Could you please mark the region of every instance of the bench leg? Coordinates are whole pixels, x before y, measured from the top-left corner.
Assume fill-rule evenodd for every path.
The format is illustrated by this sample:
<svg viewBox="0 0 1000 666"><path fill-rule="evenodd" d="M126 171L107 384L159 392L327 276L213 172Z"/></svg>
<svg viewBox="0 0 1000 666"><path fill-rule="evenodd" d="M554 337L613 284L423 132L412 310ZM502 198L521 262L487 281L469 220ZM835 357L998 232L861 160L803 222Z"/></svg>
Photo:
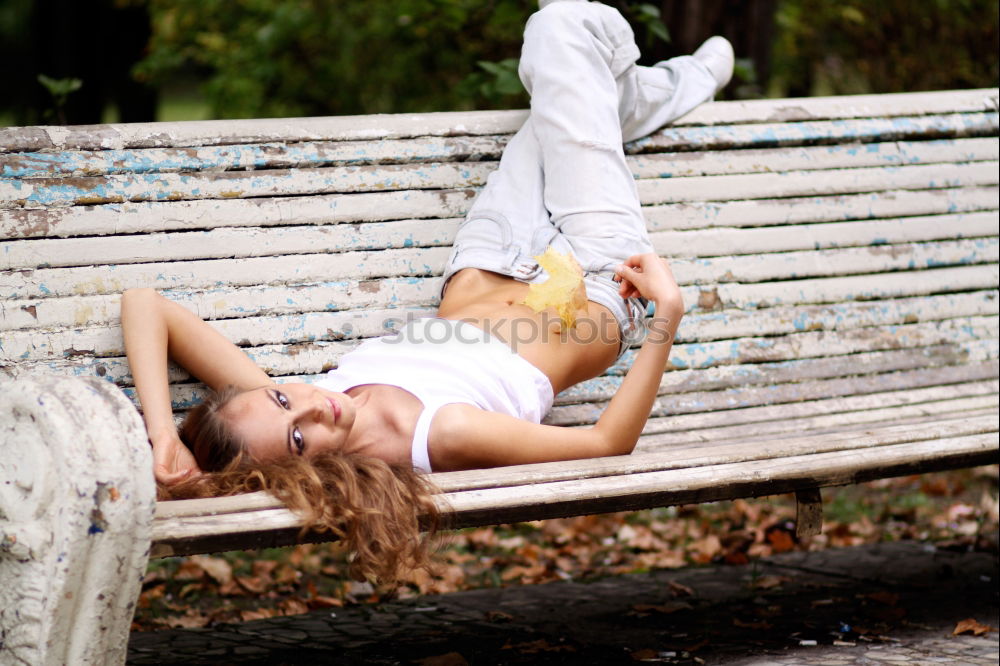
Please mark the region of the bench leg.
<svg viewBox="0 0 1000 666"><path fill-rule="evenodd" d="M132 616L148 560L155 495L151 455L141 417L120 390L102 379L50 377L0 382L0 663L49 664L99 664L124 662Z"/></svg>
<svg viewBox="0 0 1000 666"><path fill-rule="evenodd" d="M822 503L821 492L818 487L796 491L796 536L800 538L807 536L812 536L820 534L822 530Z"/></svg>

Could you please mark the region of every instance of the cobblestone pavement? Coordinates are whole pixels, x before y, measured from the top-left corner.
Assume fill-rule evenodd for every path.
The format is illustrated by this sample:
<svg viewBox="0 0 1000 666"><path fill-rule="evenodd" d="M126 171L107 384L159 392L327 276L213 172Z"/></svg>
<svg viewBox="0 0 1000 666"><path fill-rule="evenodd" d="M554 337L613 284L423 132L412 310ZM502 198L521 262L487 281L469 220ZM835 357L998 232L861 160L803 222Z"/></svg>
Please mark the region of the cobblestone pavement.
<svg viewBox="0 0 1000 666"><path fill-rule="evenodd" d="M215 627L131 634L129 664L422 664L426 666L456 666L464 664L712 664L770 666L801 664L998 664L998 634L951 636L957 622L967 618L998 627L998 563L995 554L946 551L918 543L905 542L773 556L754 565L679 569L589 581L471 591Z"/></svg>

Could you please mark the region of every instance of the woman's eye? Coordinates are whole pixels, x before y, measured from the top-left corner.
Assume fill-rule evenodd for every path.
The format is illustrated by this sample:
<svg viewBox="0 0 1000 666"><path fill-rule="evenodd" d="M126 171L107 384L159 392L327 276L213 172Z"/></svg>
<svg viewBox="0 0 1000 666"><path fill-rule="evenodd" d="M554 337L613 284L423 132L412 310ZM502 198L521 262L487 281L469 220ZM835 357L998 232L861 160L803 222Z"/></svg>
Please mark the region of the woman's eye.
<svg viewBox="0 0 1000 666"><path fill-rule="evenodd" d="M298 428L295 428L292 433L292 439L297 451L299 456L303 455L304 449L304 439L301 433Z"/></svg>
<svg viewBox="0 0 1000 666"><path fill-rule="evenodd" d="M279 404L285 409L289 409L289 402L287 398L283 393L279 392L275 392L276 398Z"/></svg>

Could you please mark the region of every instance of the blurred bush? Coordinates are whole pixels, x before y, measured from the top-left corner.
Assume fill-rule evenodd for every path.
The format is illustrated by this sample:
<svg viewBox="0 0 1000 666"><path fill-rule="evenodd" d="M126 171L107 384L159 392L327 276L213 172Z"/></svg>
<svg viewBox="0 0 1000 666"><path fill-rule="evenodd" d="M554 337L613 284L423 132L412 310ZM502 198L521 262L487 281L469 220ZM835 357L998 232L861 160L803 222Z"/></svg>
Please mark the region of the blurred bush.
<svg viewBox="0 0 1000 666"><path fill-rule="evenodd" d="M1000 76L998 28L998 2L993 0L785 0L779 4L776 16L777 25L772 76L768 89L773 96L799 96L864 93L881 93L960 88L996 87Z"/></svg>
<svg viewBox="0 0 1000 666"><path fill-rule="evenodd" d="M536 6L531 0L391 0L340 2L325 0L149 0L155 28L148 55L136 68L136 75L155 82L164 82L177 72L192 67L206 77L205 92L217 117L289 116L466 109L482 104L485 92L499 105L523 100L504 100L521 92L506 85L498 90L481 90L484 79L468 77L481 71L476 63L500 61L517 55L524 22Z"/></svg>
<svg viewBox="0 0 1000 666"><path fill-rule="evenodd" d="M75 112L86 101L90 119L101 104L118 103L120 119L143 119L128 109L151 106L123 100L124 76L141 89L181 90L200 86L211 118L269 117L525 107L528 101L515 75L523 25L538 4L533 0L75 0L6 0L0 7L0 56L8 66L0 70L6 95L0 96L0 121L35 122L60 116L64 108L69 122L89 122ZM736 44L739 66L735 83L725 92L729 97L794 96L997 86L998 76L998 2L992 0L768 0L607 0L630 18L647 63L687 51L714 31L723 33ZM97 7L111 16L147 14L153 33L141 55L109 47L145 33L104 19L90 26ZM39 83L41 74L53 80L81 79L80 90L56 99ZM55 51L69 53L70 65L49 62Z"/></svg>

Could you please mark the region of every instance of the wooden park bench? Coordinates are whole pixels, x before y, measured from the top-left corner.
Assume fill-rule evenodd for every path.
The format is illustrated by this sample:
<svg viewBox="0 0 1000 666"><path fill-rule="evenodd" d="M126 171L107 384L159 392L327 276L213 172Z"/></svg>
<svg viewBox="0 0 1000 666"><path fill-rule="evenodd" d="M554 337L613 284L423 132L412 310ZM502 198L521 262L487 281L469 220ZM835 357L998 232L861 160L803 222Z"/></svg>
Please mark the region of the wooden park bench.
<svg viewBox="0 0 1000 666"><path fill-rule="evenodd" d="M277 379L315 379L363 338L382 334L408 316L432 314L454 230L525 115L524 111L0 129L0 563L0 651L37 649L43 661L71 660L66 654L122 655L145 558L295 543L298 519L265 494L154 504L148 447L139 417L115 385L134 400L119 327L119 295L125 288L150 286L208 319ZM433 475L453 528L794 492L800 501L800 530L817 529L821 488L892 476L998 462L998 90L712 103L627 148L654 245L672 264L689 308L644 436L632 456ZM592 424L619 384L634 351L605 375L561 393L546 421L567 426ZM172 372L174 404L179 415L200 400L204 389L178 369Z"/></svg>

